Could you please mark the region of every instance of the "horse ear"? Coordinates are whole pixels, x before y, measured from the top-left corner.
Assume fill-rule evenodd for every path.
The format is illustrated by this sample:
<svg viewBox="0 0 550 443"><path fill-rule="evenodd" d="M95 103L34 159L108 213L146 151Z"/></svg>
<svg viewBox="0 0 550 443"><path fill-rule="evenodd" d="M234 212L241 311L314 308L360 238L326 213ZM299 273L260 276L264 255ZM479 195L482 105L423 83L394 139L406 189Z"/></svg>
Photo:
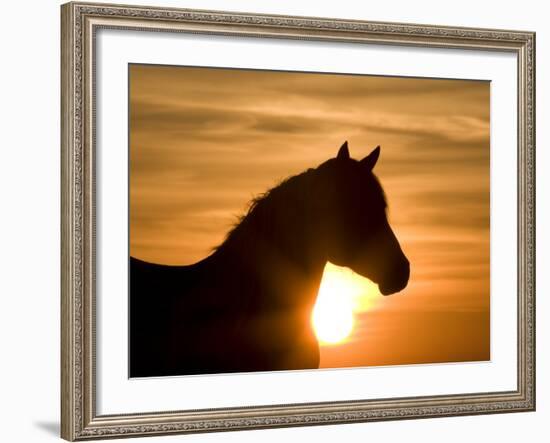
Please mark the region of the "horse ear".
<svg viewBox="0 0 550 443"><path fill-rule="evenodd" d="M348 143L346 140L340 148L337 155L337 159L348 159L351 157L350 156L348 148Z"/></svg>
<svg viewBox="0 0 550 443"><path fill-rule="evenodd" d="M370 171L373 169L377 162L380 154L380 146L377 146L371 153L360 161L360 165Z"/></svg>

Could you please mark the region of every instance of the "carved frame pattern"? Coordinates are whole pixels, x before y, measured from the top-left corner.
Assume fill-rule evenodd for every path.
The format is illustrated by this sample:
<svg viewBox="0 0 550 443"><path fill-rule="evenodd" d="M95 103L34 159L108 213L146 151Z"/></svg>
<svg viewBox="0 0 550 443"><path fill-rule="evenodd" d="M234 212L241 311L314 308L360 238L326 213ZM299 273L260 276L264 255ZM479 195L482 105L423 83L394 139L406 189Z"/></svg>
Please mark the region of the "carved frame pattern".
<svg viewBox="0 0 550 443"><path fill-rule="evenodd" d="M387 23L205 11L83 3L68 3L61 7L62 25L62 129L62 223L61 378L62 437L70 441L102 438L342 423L525 411L535 410L535 34L530 32ZM95 115L94 36L98 28L109 28L163 32L182 32L278 38L474 49L514 52L518 58L518 387L517 391L439 396L300 404L100 416L95 413L95 299L95 224L94 119Z"/></svg>

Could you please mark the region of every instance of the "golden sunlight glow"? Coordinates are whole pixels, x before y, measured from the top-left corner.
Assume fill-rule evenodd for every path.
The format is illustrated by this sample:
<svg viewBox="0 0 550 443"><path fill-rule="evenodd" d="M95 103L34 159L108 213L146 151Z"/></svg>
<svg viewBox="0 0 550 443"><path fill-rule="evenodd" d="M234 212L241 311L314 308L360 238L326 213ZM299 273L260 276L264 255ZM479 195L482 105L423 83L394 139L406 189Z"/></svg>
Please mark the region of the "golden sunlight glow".
<svg viewBox="0 0 550 443"><path fill-rule="evenodd" d="M316 303L312 315L312 322L318 339L321 345L342 343L351 334L354 323L354 312L366 311L372 308L379 294L377 285L362 277L347 268L339 267L328 262L325 267Z"/></svg>

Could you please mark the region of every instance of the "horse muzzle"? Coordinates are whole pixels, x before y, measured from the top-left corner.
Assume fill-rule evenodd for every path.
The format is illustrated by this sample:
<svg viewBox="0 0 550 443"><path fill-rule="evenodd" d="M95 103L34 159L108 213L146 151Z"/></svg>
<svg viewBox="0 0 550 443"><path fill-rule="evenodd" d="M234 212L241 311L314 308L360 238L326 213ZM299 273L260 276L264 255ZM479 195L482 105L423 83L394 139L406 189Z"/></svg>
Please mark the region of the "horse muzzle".
<svg viewBox="0 0 550 443"><path fill-rule="evenodd" d="M386 296L400 291L404 289L407 285L409 280L410 272L410 265L408 260L404 258L404 262L393 268L391 272L388 272L387 277L382 281L378 283L379 289L382 294Z"/></svg>

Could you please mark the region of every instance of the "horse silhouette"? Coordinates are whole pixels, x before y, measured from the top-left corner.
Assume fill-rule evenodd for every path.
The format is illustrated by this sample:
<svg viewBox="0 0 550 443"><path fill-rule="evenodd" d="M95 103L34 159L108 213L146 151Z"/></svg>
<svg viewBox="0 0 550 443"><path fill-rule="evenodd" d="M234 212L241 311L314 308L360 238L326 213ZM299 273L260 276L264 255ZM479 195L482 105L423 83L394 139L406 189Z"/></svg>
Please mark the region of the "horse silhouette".
<svg viewBox="0 0 550 443"><path fill-rule="evenodd" d="M138 377L319 368L319 347L310 320L326 261L347 267L378 284L380 292L385 295L400 291L406 286L409 278L409 264L387 220L385 194L372 170L379 157L380 146L360 161L351 158L345 141L336 157L298 175L291 177L253 201L247 213L213 253L201 261L188 266L172 266L149 263L130 257L130 377Z"/></svg>

